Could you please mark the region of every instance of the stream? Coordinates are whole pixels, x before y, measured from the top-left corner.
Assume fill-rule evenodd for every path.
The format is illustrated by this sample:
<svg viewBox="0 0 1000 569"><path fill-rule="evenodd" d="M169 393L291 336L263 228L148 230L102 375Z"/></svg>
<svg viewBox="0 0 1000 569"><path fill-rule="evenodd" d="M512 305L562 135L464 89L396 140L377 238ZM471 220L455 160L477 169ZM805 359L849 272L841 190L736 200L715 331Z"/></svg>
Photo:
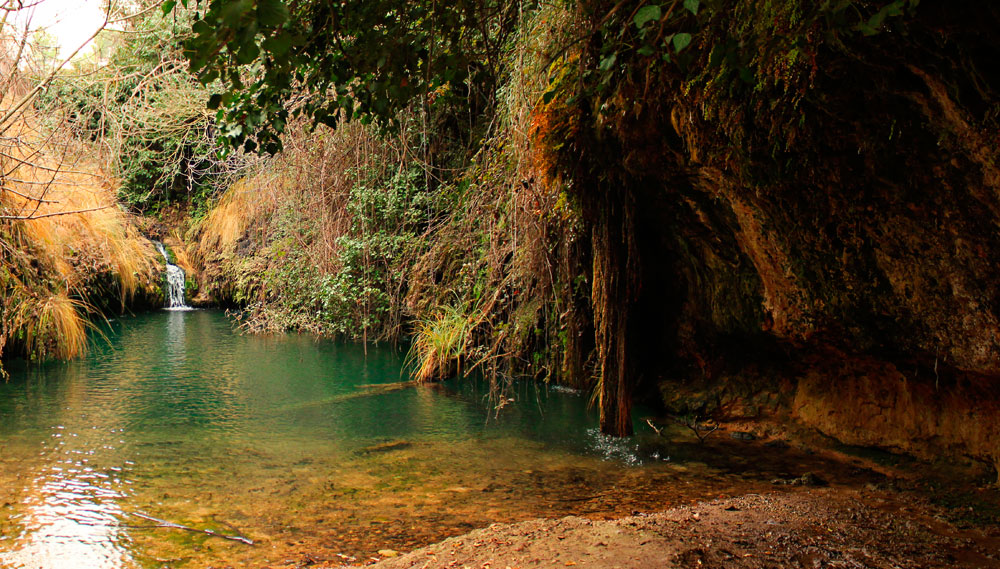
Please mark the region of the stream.
<svg viewBox="0 0 1000 569"><path fill-rule="evenodd" d="M27 569L247 566L344 560L362 563L386 549L405 551L493 523L573 514L607 518L660 509L690 500L767 489L770 472L746 473L758 458L698 449L691 441L650 445L651 431L638 438L612 441L599 434L587 394L529 382L515 383L499 408L484 384L468 378L439 385L400 386L403 354L391 348L341 344L300 335L244 336L233 333L229 319L215 310L166 311L118 319L82 360L38 365L9 362L10 382L0 384L0 566ZM252 545L156 524L150 518L254 541Z"/></svg>

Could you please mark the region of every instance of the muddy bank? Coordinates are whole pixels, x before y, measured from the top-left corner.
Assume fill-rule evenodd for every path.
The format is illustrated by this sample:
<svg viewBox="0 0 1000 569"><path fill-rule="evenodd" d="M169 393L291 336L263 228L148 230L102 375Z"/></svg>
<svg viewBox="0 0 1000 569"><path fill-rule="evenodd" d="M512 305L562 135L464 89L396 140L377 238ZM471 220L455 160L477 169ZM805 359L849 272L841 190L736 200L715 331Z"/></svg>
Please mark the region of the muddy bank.
<svg viewBox="0 0 1000 569"><path fill-rule="evenodd" d="M1000 529L961 529L941 519L940 511L920 500L880 491L817 488L777 494L755 494L679 507L661 513L634 516L610 521L595 521L577 517L530 521L509 525L496 524L401 556L385 559L372 566L381 569L398 569L448 567L550 567L558 566L642 568L687 567L750 568L779 567L977 567L1000 567Z"/></svg>

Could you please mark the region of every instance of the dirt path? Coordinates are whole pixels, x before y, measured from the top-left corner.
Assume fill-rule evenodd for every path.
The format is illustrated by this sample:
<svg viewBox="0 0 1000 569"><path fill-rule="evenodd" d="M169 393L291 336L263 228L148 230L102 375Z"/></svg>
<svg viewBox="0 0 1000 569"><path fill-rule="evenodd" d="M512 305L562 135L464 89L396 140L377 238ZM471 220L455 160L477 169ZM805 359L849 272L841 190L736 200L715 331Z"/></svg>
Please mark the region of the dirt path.
<svg viewBox="0 0 1000 569"><path fill-rule="evenodd" d="M511 569L533 567L666 568L874 568L979 568L1000 567L1000 528L959 529L945 520L937 508L909 495L890 492L829 488L802 488L699 503L662 512L608 521L596 521L573 516L552 520L536 520L506 525L498 524L370 565L378 569L444 568Z"/></svg>

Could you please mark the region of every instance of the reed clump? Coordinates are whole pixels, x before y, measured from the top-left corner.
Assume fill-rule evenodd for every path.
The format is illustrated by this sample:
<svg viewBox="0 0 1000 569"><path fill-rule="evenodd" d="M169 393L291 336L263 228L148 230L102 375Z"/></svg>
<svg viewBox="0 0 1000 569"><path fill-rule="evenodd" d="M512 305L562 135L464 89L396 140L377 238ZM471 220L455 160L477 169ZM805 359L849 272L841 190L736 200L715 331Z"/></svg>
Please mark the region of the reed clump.
<svg viewBox="0 0 1000 569"><path fill-rule="evenodd" d="M407 356L407 363L413 370L412 375L417 382L424 382L446 379L460 372L462 359L466 356L467 349L474 326L471 318L459 307L446 305L439 308L434 315L420 320L416 323L410 350Z"/></svg>

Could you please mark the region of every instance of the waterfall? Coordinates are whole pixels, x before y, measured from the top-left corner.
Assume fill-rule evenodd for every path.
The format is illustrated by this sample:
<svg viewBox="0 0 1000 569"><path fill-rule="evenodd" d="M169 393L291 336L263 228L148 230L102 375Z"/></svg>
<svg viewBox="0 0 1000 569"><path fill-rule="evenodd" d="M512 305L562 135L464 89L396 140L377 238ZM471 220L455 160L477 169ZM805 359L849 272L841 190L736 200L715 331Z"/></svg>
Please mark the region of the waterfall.
<svg viewBox="0 0 1000 569"><path fill-rule="evenodd" d="M154 245L163 257L166 264L167 289L166 292L166 308L171 309L184 309L191 308L185 304L185 274L183 269L176 265L170 263L165 247L161 242L153 241Z"/></svg>

